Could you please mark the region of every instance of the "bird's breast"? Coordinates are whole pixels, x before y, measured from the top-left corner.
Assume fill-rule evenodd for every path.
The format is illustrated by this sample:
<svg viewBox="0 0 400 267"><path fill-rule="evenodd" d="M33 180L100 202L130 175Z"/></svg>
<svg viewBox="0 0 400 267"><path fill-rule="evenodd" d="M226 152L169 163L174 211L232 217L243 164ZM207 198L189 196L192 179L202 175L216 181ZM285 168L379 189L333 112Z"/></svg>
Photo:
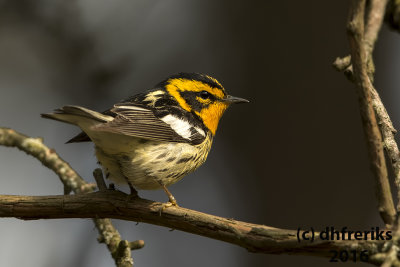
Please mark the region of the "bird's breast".
<svg viewBox="0 0 400 267"><path fill-rule="evenodd" d="M111 179L116 180L122 180L119 178L113 178L123 176L135 187L139 189L156 189L160 188L160 181L167 186L177 182L185 175L193 171L205 162L212 145L212 137L208 136L205 141L198 145L191 145L188 143L163 142L134 138L127 144L124 152L111 155L104 151L99 154L107 154L104 159L115 158L115 163L111 166L105 166L109 170ZM102 155L97 154L102 165L104 165L101 159Z"/></svg>

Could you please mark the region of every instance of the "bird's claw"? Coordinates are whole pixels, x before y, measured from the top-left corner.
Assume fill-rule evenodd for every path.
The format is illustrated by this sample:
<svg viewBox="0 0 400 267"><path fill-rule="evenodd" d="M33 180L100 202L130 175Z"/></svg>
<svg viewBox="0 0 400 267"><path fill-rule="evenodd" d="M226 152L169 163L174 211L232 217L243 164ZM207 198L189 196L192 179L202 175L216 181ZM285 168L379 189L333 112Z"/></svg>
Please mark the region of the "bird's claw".
<svg viewBox="0 0 400 267"><path fill-rule="evenodd" d="M163 202L159 210L159 213L160 217L162 213L166 208L173 207L171 206L179 207L179 206L176 201L175 199L170 199L168 202L164 203Z"/></svg>

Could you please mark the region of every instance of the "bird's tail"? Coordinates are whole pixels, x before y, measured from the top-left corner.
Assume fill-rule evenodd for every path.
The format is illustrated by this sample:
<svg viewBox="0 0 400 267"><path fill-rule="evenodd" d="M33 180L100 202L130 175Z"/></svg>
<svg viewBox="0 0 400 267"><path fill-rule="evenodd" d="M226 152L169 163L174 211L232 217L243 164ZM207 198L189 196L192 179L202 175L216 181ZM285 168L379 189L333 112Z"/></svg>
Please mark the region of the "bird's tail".
<svg viewBox="0 0 400 267"><path fill-rule="evenodd" d="M110 116L105 115L95 111L82 107L69 105L55 110L53 113L49 113L41 114L41 117L55 120L76 125L81 126L81 124L86 124L91 122L91 124L101 122L107 122L112 120L113 118Z"/></svg>

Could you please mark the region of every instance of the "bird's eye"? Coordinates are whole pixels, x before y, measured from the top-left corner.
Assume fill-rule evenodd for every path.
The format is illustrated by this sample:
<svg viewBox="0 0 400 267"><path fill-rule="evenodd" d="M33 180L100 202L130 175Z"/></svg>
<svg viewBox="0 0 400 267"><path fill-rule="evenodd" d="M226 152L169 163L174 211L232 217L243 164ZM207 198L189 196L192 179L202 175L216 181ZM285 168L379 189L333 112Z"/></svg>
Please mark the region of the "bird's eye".
<svg viewBox="0 0 400 267"><path fill-rule="evenodd" d="M205 91L201 91L200 93L200 97L203 99L209 99L211 95L209 92Z"/></svg>

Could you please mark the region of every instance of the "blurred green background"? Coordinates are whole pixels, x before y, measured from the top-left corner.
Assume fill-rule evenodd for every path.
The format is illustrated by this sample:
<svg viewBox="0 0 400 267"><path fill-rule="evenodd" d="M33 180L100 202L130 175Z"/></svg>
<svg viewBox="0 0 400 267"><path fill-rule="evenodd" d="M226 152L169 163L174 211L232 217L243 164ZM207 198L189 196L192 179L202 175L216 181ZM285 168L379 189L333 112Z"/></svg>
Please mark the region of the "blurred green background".
<svg viewBox="0 0 400 267"><path fill-rule="evenodd" d="M211 152L205 165L170 188L181 206L213 214L276 227L293 229L311 227L322 231L326 226L347 227L354 230L367 230L375 226L383 226L377 211L373 180L370 172L354 87L345 78L343 74L335 72L331 65L336 57L349 54L345 28L348 1L210 1L158 0L122 1L78 0L72 1L50 0L1 0L0 8L0 125L13 128L28 135L41 137L89 181L93 181L91 173L97 167L92 144L63 144L80 130L72 126L39 118L39 114L67 104L79 105L102 111L121 99L150 88L169 75L179 72L202 72L217 78L230 94L248 99L250 104L231 107L223 117ZM97 232L91 221L86 219L26 221L12 219L0 219L0 266L113 266L113 261L105 245L96 243ZM145 239L146 247L133 253L136 266L331 266L327 259L299 256L253 254L230 244L156 226L115 220L115 224L124 238L130 240ZM63 188L57 177L34 159L15 149L0 147L0 194L43 195L63 193ZM400 77L397 72L400 66L399 37L384 26L375 52L376 66L376 85L393 120L395 127L399 128L400 110L397 104ZM140 196L160 201L167 201L163 191L139 191Z"/></svg>

